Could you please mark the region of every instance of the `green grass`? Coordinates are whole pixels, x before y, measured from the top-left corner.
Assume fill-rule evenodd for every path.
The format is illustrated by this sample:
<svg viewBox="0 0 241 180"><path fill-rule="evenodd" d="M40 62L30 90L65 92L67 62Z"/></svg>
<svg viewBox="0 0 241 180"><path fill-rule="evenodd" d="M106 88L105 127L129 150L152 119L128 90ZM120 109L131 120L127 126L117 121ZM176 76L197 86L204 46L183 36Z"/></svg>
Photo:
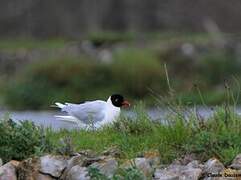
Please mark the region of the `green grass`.
<svg viewBox="0 0 241 180"><path fill-rule="evenodd" d="M1 158L5 163L13 159L16 160L22 160L30 157L31 156L39 156L54 149L51 143L49 138L47 138L47 132L42 128L36 126L31 122L26 121L18 123L18 124L14 122L7 117L3 117L5 118L0 119L0 137L1 135L0 144L0 156Z"/></svg>
<svg viewBox="0 0 241 180"><path fill-rule="evenodd" d="M37 128L30 123L24 123L17 125L4 121L0 122L0 132L1 138L0 142L1 156L4 160L15 159L20 160L29 156L38 155L48 152L66 154L88 149L92 150L98 154L104 150L113 147L117 148L121 151L120 161L133 158L147 151L153 151L158 150L160 154L161 163L170 163L175 159L181 157L186 154L194 153L198 159L204 162L210 158L215 157L221 160L224 164L228 165L237 154L241 152L241 116L235 113L235 107L227 105L216 107L212 116L205 120L197 114L196 108L190 111L184 113L185 107L178 105L173 105L169 107L170 111L166 116L162 122L153 121L146 113L142 104L134 108L135 117L129 118L121 116L119 120L112 124L97 130L88 129L76 130L67 130L53 131L50 129L45 130Z"/></svg>
<svg viewBox="0 0 241 180"><path fill-rule="evenodd" d="M86 38L88 40L94 44L96 46L100 46L105 44L106 45L111 45L117 43L123 43L123 42L127 43L131 42L135 39L137 38L135 34L130 32L125 32L127 33L121 32L123 33L113 32L92 32L94 33L89 33Z"/></svg>
<svg viewBox="0 0 241 180"><path fill-rule="evenodd" d="M162 33L158 32L154 33L156 32L148 34L142 36L148 40L161 43L162 44L168 45L172 44L173 45L182 42L198 44L204 44L204 45L208 43L212 40L208 33L195 33L189 32L191 33L173 32L168 32Z"/></svg>
<svg viewBox="0 0 241 180"><path fill-rule="evenodd" d="M69 42L71 42L71 40L64 39L62 38L48 39L44 39L20 38L7 38L3 39L0 39L0 51L9 51L11 52L22 49L26 50L37 49L47 49L51 50L53 49L62 48ZM94 32L96 33L91 33L87 35L85 39L86 39L97 45L108 44L112 44L124 42L127 43L136 41L140 35L129 32L129 33L104 32ZM148 34L144 34L140 36L151 40L157 40L165 43L167 42L171 42L182 41L186 40L190 42L198 42L205 41L206 43L207 39L209 39L207 34L195 34L187 35L189 34L171 33L152 33Z"/></svg>
<svg viewBox="0 0 241 180"><path fill-rule="evenodd" d="M72 139L76 151L86 149L90 149L96 152L100 152L110 147L118 147L121 151L121 158L126 159L133 158L146 151L159 150L162 163L170 163L176 158L180 157L186 154L192 153L196 154L200 161L205 161L212 157L218 157L223 163L228 164L237 154L241 152L241 147L240 143L241 139L241 117L235 113L233 108L221 107L217 108L213 116L204 120L199 117L195 111L189 112L188 117L185 117L179 106L177 109L177 113L171 113L166 117L166 121L161 123L152 121L140 107L136 111L136 117L131 119L122 117L115 123L102 129L96 131L86 130L62 130L58 132L52 132L49 137L53 143L57 143L60 138L67 137Z"/></svg>
<svg viewBox="0 0 241 180"><path fill-rule="evenodd" d="M15 51L21 49L29 50L34 49L54 49L61 48L65 46L67 41L63 39L55 39L43 40L20 38L18 39L1 39L0 42L0 50L3 51L11 51L9 52Z"/></svg>

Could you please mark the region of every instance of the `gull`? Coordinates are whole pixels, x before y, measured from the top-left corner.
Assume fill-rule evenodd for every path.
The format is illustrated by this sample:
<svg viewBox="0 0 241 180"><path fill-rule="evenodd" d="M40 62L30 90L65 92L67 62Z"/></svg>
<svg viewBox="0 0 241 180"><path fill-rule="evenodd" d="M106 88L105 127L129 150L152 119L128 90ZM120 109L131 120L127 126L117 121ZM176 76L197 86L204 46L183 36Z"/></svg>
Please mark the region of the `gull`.
<svg viewBox="0 0 241 180"><path fill-rule="evenodd" d="M121 107L129 107L130 103L126 100L125 100L123 96L119 94L113 94L106 100L108 101L99 100L89 101L79 104L67 103L61 104L63 103L56 102L55 105L63 111L67 113L67 115L61 116L54 116L59 120L78 124L79 127L84 128L90 126L90 125L96 128L98 128L104 125L111 123L116 120L119 116L120 115Z"/></svg>

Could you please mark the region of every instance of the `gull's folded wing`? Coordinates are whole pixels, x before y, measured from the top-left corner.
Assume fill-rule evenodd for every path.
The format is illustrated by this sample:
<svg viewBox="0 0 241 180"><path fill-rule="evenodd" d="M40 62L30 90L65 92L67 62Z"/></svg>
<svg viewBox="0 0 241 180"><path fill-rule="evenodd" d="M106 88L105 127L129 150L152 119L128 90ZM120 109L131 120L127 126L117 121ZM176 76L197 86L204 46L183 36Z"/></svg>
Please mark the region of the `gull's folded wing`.
<svg viewBox="0 0 241 180"><path fill-rule="evenodd" d="M96 101L92 101L86 102L82 104L76 104L66 103L66 104L62 109L62 111L64 111L68 113L70 115L78 119L84 123L89 124L98 122L102 120L104 120L103 119L105 115L104 111L106 107L106 103L107 102L98 100Z"/></svg>

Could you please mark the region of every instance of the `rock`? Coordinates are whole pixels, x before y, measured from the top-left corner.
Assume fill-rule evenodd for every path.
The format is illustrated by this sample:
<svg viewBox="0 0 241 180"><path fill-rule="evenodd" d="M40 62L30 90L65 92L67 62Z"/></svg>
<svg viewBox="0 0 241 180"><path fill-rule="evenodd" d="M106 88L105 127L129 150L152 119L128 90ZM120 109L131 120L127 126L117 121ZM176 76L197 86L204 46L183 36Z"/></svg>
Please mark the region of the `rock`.
<svg viewBox="0 0 241 180"><path fill-rule="evenodd" d="M118 148L114 147L108 149L101 153L103 154L101 155L114 157L116 158L119 158L121 156L121 152Z"/></svg>
<svg viewBox="0 0 241 180"><path fill-rule="evenodd" d="M231 180L235 180L240 179L241 171L239 170L237 170L228 168L226 169L221 173L223 176L222 180L227 180L225 179ZM221 180L221 178L217 179L220 180ZM236 176L238 177L235 177Z"/></svg>
<svg viewBox="0 0 241 180"><path fill-rule="evenodd" d="M160 155L158 151L148 151L144 153L144 158L146 158L151 166L152 168L156 168L160 163Z"/></svg>
<svg viewBox="0 0 241 180"><path fill-rule="evenodd" d="M16 169L19 162L15 161L11 161L9 162L4 165L0 167L0 180L17 180L17 176L16 171L17 173Z"/></svg>
<svg viewBox="0 0 241 180"><path fill-rule="evenodd" d="M93 163L91 166L92 167L99 169L100 173L101 173L109 178L111 178L114 174L116 171L118 167L118 165L117 161L113 158L107 158L98 162Z"/></svg>
<svg viewBox="0 0 241 180"><path fill-rule="evenodd" d="M15 160L11 160L10 163L16 168L19 166L20 162Z"/></svg>
<svg viewBox="0 0 241 180"><path fill-rule="evenodd" d="M20 162L20 163L18 167L18 179L21 180L51 180L55 179L53 178L49 175L45 174L41 174L39 171L40 167L40 159L38 158L30 158Z"/></svg>
<svg viewBox="0 0 241 180"><path fill-rule="evenodd" d="M181 172L180 180L197 180L201 177L202 171L201 169L197 168L189 168L185 169L182 171Z"/></svg>
<svg viewBox="0 0 241 180"><path fill-rule="evenodd" d="M123 163L120 167L121 169L125 169L132 168L133 166L137 166L136 167L141 173L147 177L150 177L153 173L155 168L160 165L160 155L158 151L146 151L148 152L141 153L137 158L130 160L127 161Z"/></svg>
<svg viewBox="0 0 241 180"><path fill-rule="evenodd" d="M53 156L47 155L40 158L40 172L43 174L47 174L52 176L56 178L59 178L61 175L63 171L67 166L67 161L64 157L60 156Z"/></svg>
<svg viewBox="0 0 241 180"><path fill-rule="evenodd" d="M86 158L84 161L82 166L86 167L96 162L99 162L104 160L105 159L107 158L104 156L100 156L98 157L94 157Z"/></svg>
<svg viewBox="0 0 241 180"><path fill-rule="evenodd" d="M192 168L198 168L203 169L204 166L201 164L200 164L198 160L194 160L190 162L185 166Z"/></svg>
<svg viewBox="0 0 241 180"><path fill-rule="evenodd" d="M93 158L97 156L97 155L94 151L90 150L83 150L79 152L78 153L78 154L83 155L87 157L92 157Z"/></svg>
<svg viewBox="0 0 241 180"><path fill-rule="evenodd" d="M238 170L227 168L228 169L224 169L222 172L218 173L203 174L203 175L202 179L205 180L235 180L240 179L241 171L239 170Z"/></svg>
<svg viewBox="0 0 241 180"><path fill-rule="evenodd" d="M67 174L71 169L73 167L77 165L82 166L84 166L85 162L87 158L85 156L78 154L77 155L72 157L71 159L67 161L67 165L66 170L65 168L63 175L62 173L61 179L66 179Z"/></svg>
<svg viewBox="0 0 241 180"><path fill-rule="evenodd" d="M229 167L233 169L241 170L241 154L238 154L235 158L232 163Z"/></svg>
<svg viewBox="0 0 241 180"><path fill-rule="evenodd" d="M198 180L201 176L202 170L200 169L185 169L179 172L173 172L170 170L162 169L158 169L154 174L154 179L157 180Z"/></svg>
<svg viewBox="0 0 241 180"><path fill-rule="evenodd" d="M81 155L76 155L78 156L74 156L69 160L67 162L67 169L71 169L72 167L76 165L83 166L83 165L87 158Z"/></svg>
<svg viewBox="0 0 241 180"><path fill-rule="evenodd" d="M68 171L65 179L70 180L90 180L90 177L88 175L88 171L86 167L82 167L78 165L74 166Z"/></svg>
<svg viewBox="0 0 241 180"><path fill-rule="evenodd" d="M29 180L36 179L36 178L39 173L40 163L39 159L35 158L30 158L21 162L20 163L18 167L18 179L27 180Z"/></svg>
<svg viewBox="0 0 241 180"><path fill-rule="evenodd" d="M215 173L215 174L218 173L222 172L225 168L224 165L217 159L214 158L210 159L204 164L203 171L204 174Z"/></svg>
<svg viewBox="0 0 241 180"><path fill-rule="evenodd" d="M151 176L153 172L153 168L152 168L148 159L144 158L136 158L134 161L137 168L147 177Z"/></svg>
<svg viewBox="0 0 241 180"><path fill-rule="evenodd" d="M196 158L197 157L193 154L187 154L185 155L181 158L174 161L176 163L174 164L186 165L191 162L195 160Z"/></svg>
<svg viewBox="0 0 241 180"><path fill-rule="evenodd" d="M154 167L153 169L150 163L150 160L146 158L142 157L138 157L140 158L137 158L130 160L127 161L122 164L121 164L120 168L122 169L126 169L130 168L135 167L144 175L147 177L149 177L153 174L154 170Z"/></svg>
<svg viewBox="0 0 241 180"><path fill-rule="evenodd" d="M39 173L36 175L37 176L30 180L55 180L55 179L48 175L44 175L44 174ZM25 178L24 180L26 180Z"/></svg>
<svg viewBox="0 0 241 180"><path fill-rule="evenodd" d="M179 180L179 175L173 172L169 171L165 169L157 169L154 174L154 180Z"/></svg>
<svg viewBox="0 0 241 180"><path fill-rule="evenodd" d="M154 174L154 179L163 180L198 180L201 176L202 172L201 165L198 164L198 161L193 161L186 165L183 165L173 164L163 169L157 169Z"/></svg>

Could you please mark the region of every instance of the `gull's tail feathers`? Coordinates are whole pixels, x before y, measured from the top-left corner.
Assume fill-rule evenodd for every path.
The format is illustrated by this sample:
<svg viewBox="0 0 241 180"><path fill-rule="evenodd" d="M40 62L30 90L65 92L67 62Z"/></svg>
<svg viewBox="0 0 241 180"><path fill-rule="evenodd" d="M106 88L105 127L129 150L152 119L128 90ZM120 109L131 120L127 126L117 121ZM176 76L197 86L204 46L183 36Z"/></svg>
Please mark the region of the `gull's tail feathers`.
<svg viewBox="0 0 241 180"><path fill-rule="evenodd" d="M55 105L60 108L61 108L61 109L65 107L67 105L61 104L63 103L56 102Z"/></svg>
<svg viewBox="0 0 241 180"><path fill-rule="evenodd" d="M86 127L86 125L84 124L76 118L72 116L67 116L55 115L55 118L60 121L71 123L77 124L78 127L82 129L85 129Z"/></svg>
<svg viewBox="0 0 241 180"><path fill-rule="evenodd" d="M78 124L79 122L80 121L76 118L72 116L65 116L55 115L55 118L62 121L76 123Z"/></svg>

